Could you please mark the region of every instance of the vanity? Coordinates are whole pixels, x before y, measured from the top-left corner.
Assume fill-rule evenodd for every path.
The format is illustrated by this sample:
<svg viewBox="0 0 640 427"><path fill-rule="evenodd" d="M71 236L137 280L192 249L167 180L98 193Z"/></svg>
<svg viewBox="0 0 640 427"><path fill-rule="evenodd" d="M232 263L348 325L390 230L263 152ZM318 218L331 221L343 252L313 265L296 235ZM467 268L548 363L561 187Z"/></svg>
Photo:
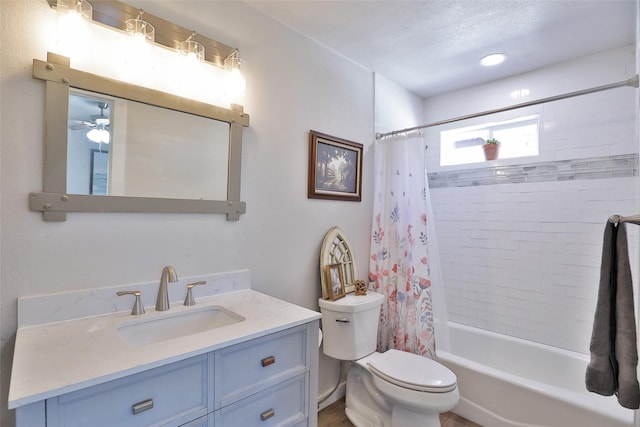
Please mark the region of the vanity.
<svg viewBox="0 0 640 427"><path fill-rule="evenodd" d="M18 302L18 325L8 407L16 410L17 427L208 426L317 426L317 413L319 313L252 290L249 270L187 278L168 285L170 310L157 312L153 306L159 282L102 288L61 294L21 298ZM118 297L115 292L131 290L132 286L141 291L141 304L147 309L144 314L132 315L133 296ZM206 281L206 285L192 288L195 305L183 306L187 283Z"/></svg>

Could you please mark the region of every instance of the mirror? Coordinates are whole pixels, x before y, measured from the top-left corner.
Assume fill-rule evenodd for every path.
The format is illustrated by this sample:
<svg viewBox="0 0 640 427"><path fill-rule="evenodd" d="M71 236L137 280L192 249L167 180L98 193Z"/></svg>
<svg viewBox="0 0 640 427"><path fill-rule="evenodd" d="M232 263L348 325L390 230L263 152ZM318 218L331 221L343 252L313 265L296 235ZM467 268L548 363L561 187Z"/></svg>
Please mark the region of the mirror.
<svg viewBox="0 0 640 427"><path fill-rule="evenodd" d="M320 255L320 268L322 295L322 299L330 299L328 290L329 282L327 275L327 267L333 265L340 264L340 268L341 272L340 276L344 282L345 293L349 293L354 292L357 276L356 267L353 252L351 248L351 244L346 235L339 227L335 226L327 231L322 243Z"/></svg>
<svg viewBox="0 0 640 427"><path fill-rule="evenodd" d="M178 213L224 213L229 220L237 220L247 208L240 198L242 128L249 125L249 116L235 105L228 109L105 78L70 68L68 58L49 53L46 62L34 60L33 77L46 81L44 191L30 194L30 210L42 212L45 221L65 221L67 212L155 212Z"/></svg>
<svg viewBox="0 0 640 427"><path fill-rule="evenodd" d="M67 194L78 194L220 200L226 199L228 169L229 123L219 121L119 98L101 96L84 91L71 89L69 99L69 126L67 142Z"/></svg>

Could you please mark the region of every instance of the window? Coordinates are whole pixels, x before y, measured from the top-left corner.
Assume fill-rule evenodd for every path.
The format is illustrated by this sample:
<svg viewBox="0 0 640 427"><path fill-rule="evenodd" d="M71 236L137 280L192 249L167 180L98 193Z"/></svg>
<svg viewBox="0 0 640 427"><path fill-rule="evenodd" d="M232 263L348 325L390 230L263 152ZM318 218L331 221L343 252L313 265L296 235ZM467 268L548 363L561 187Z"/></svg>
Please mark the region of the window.
<svg viewBox="0 0 640 427"><path fill-rule="evenodd" d="M538 115L534 115L505 121L488 123L480 125L442 131L440 135L441 151L440 166L484 162L484 157L482 147L484 141L490 138L496 138L501 142L499 158L505 159L539 155Z"/></svg>

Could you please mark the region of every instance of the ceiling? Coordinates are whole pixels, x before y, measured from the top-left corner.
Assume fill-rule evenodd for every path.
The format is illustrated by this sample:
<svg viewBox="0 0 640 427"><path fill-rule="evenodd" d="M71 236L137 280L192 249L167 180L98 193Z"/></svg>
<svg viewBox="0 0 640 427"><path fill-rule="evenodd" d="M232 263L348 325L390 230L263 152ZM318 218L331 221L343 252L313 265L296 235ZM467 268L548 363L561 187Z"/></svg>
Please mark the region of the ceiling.
<svg viewBox="0 0 640 427"><path fill-rule="evenodd" d="M276 20L334 50L423 98L514 75L612 48L635 43L635 0L422 0L418 1L366 0L333 1L327 0L281 1L249 0L248 4ZM488 68L478 65L482 56L496 52L508 54L507 61L497 66Z"/></svg>

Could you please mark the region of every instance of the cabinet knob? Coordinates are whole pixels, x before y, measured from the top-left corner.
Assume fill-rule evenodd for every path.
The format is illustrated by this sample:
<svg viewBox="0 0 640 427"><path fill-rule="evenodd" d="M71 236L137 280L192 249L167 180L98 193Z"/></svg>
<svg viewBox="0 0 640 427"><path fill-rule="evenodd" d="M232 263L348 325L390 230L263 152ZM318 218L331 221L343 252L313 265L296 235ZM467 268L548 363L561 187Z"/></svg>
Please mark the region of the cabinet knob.
<svg viewBox="0 0 640 427"><path fill-rule="evenodd" d="M275 412L273 408L271 408L265 411L260 414L260 417L262 421L265 421L274 416L275 416Z"/></svg>
<svg viewBox="0 0 640 427"><path fill-rule="evenodd" d="M153 408L153 399L147 399L147 400L139 402L133 405L132 406L133 414L136 415L142 412L149 410Z"/></svg>
<svg viewBox="0 0 640 427"><path fill-rule="evenodd" d="M262 367L265 367L275 363L276 361L276 360L275 356L270 356L261 360Z"/></svg>

